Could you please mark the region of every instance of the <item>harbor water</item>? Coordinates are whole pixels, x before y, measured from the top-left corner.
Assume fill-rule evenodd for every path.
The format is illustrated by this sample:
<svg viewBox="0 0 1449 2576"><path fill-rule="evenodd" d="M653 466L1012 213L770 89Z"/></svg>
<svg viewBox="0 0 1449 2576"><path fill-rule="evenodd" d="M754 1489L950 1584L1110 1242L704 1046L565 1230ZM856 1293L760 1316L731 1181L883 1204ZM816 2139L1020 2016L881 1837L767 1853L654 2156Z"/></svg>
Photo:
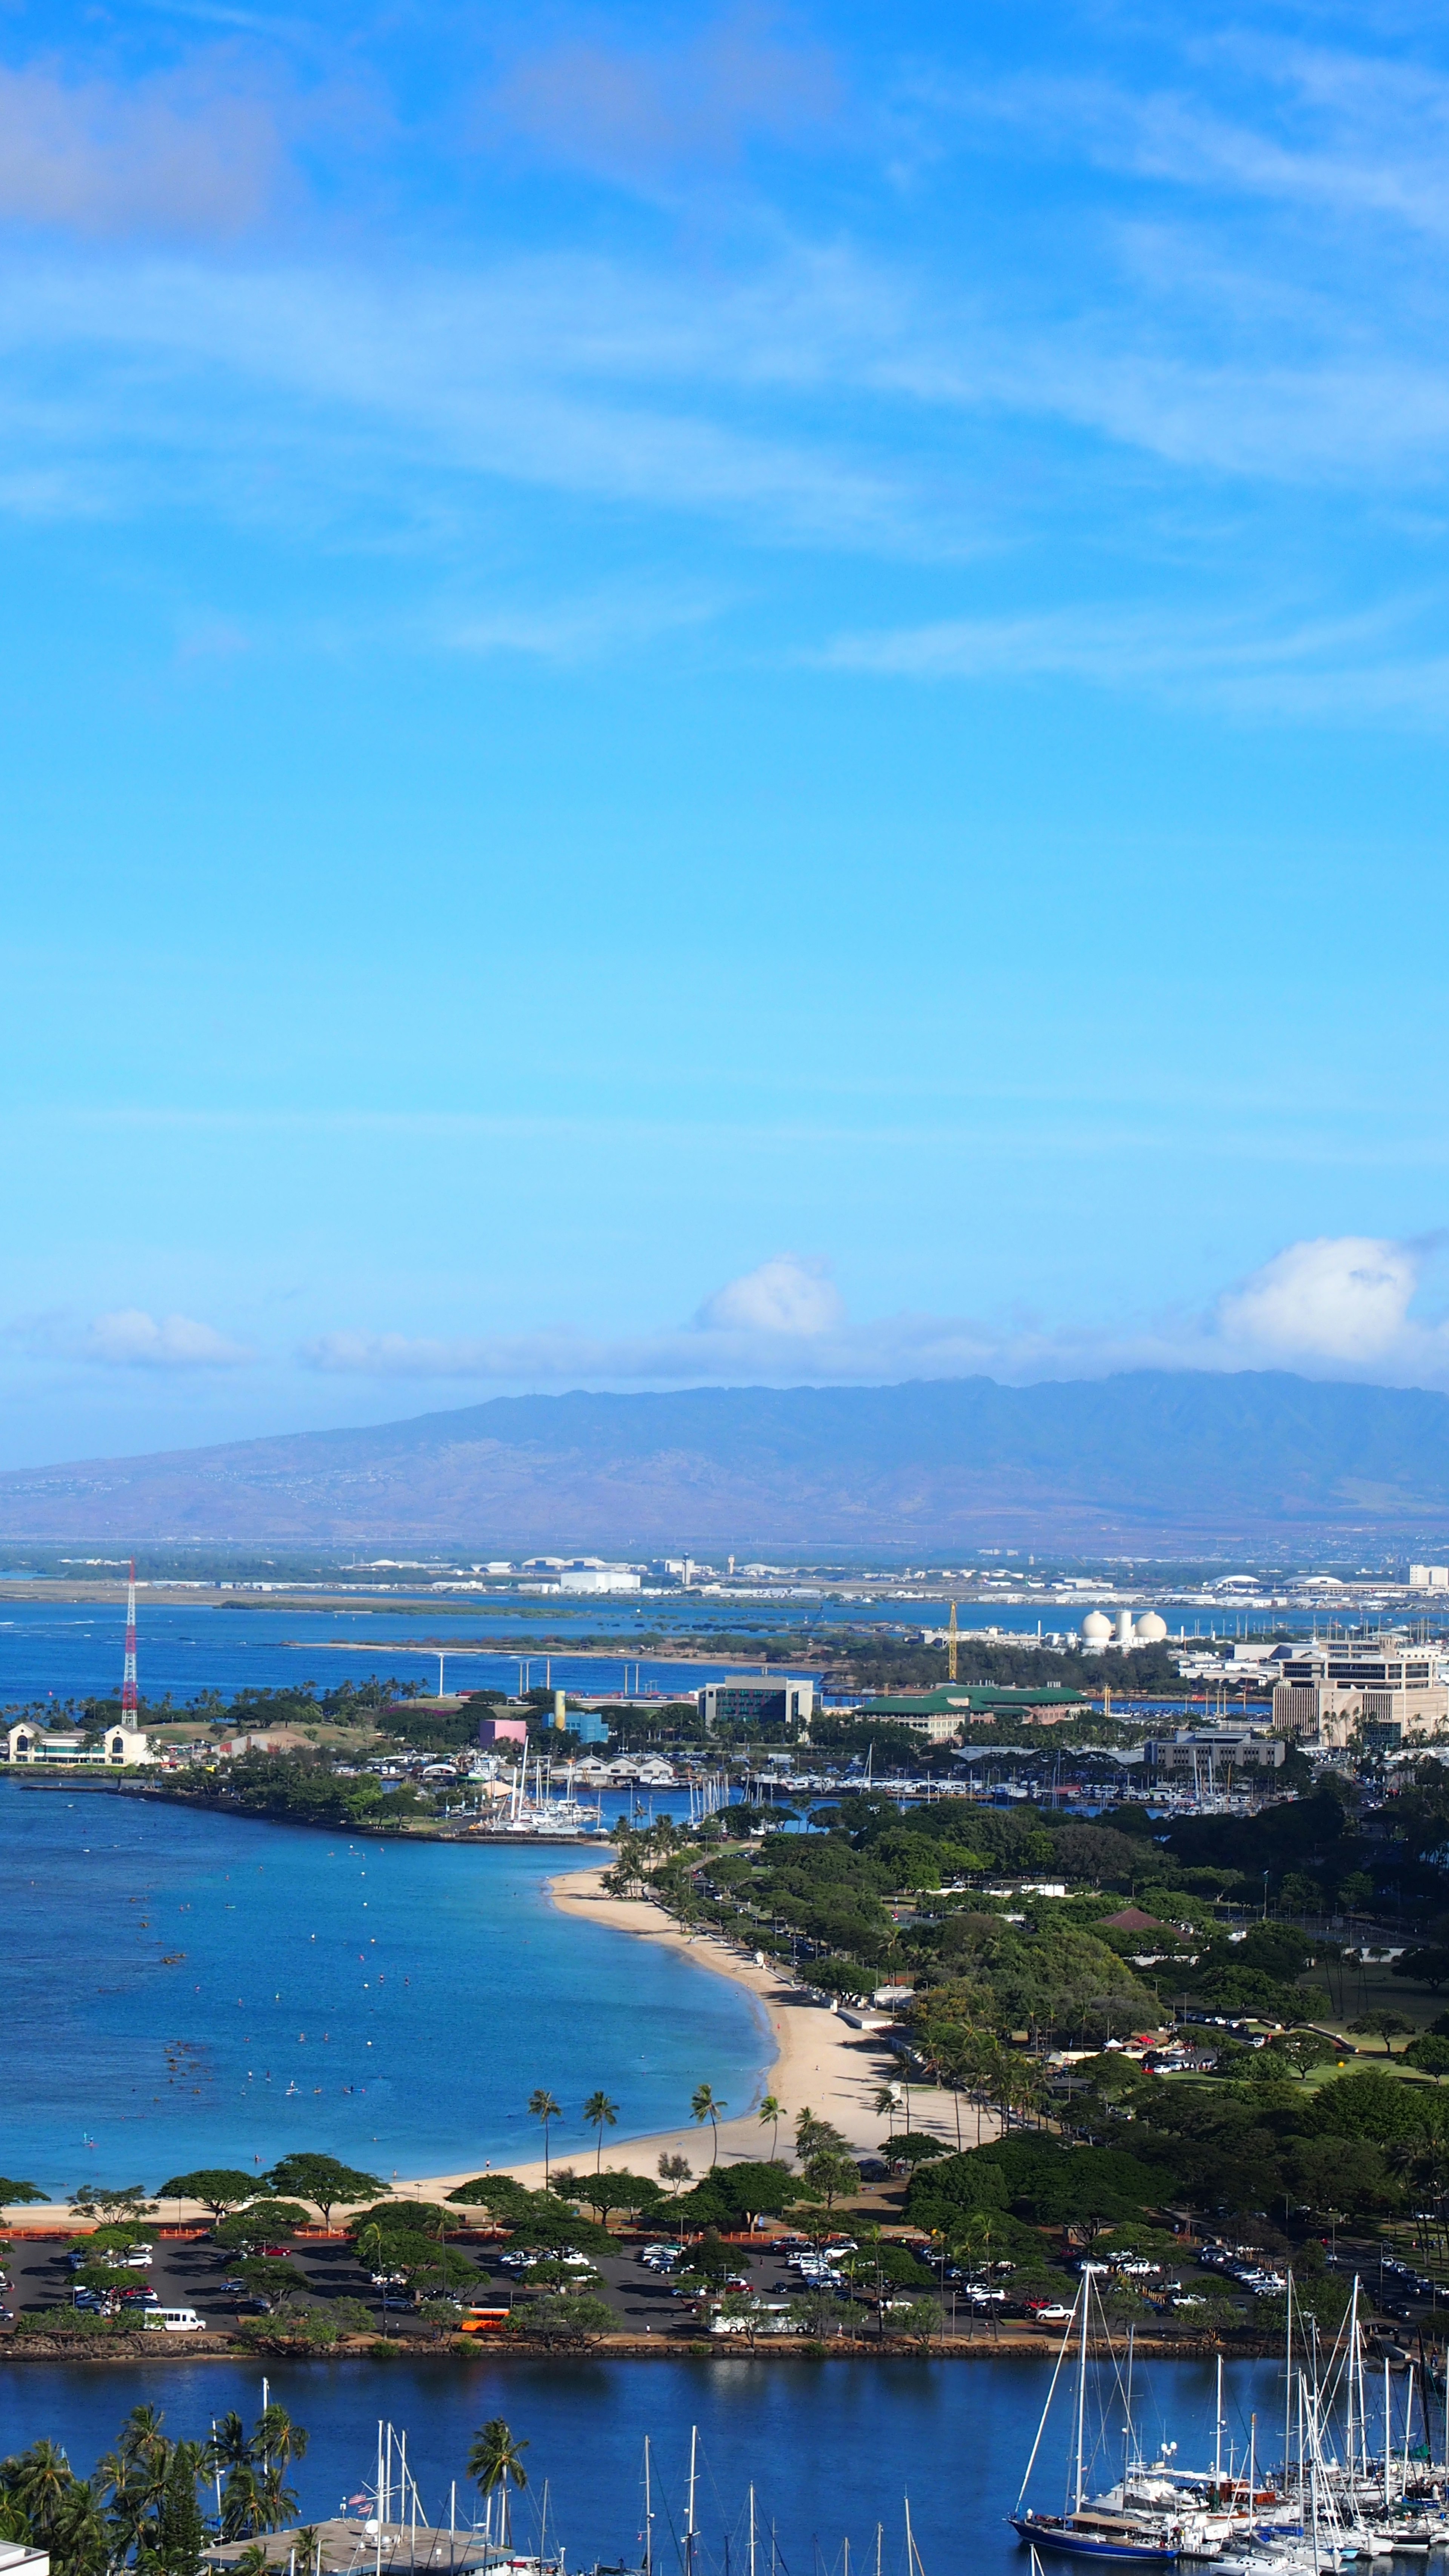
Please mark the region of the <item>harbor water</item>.
<svg viewBox="0 0 1449 2576"><path fill-rule="evenodd" d="M691 2426L699 2429L700 2576L746 2576L748 2488L756 2488L760 2576L873 2576L879 2523L882 2576L905 2576L904 2499L925 2576L964 2576L1031 2566L1008 2524L1046 2392L1051 2360L836 2362L796 2357L667 2362L509 2361L482 2355L466 2361L269 2365L269 2393L309 2429L309 2451L292 2476L303 2521L333 2515L373 2477L379 2417L408 2433L408 2461L430 2521L447 2526L450 2486L457 2481L460 2522L472 2519L463 2467L472 2432L500 2414L527 2448L528 2490L515 2506L515 2539L536 2547L546 2481L549 2545L564 2544L568 2568L640 2563L643 2439L651 2439L654 2563L659 2576L679 2576ZM212 2417L234 2407L250 2421L262 2403L258 2370L220 2364L98 2367L14 2365L2 2375L7 2451L43 2435L64 2440L76 2468L89 2470L132 2403L160 2405L170 2433L204 2434ZM1132 2411L1144 2452L1175 2438L1179 2465L1212 2462L1215 2397L1210 2363L1139 2363ZM1250 2412L1258 2413L1260 2458L1269 2426L1282 2420L1282 2370L1261 2362L1229 2371L1222 2458L1246 2453ZM1106 2486L1121 2465L1120 2409L1098 2409L1101 2443L1094 2482ZM1063 2472L1060 2445L1032 2483L1044 2495Z"/></svg>

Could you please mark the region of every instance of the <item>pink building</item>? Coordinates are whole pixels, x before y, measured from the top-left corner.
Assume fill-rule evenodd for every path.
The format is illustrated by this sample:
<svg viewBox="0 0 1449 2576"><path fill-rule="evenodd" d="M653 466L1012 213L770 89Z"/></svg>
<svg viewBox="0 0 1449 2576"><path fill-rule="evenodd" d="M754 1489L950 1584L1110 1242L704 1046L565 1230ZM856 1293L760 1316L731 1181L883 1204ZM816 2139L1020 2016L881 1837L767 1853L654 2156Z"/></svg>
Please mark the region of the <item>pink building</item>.
<svg viewBox="0 0 1449 2576"><path fill-rule="evenodd" d="M506 1742L526 1746L528 1738L527 1721L517 1717L483 1716L478 1723L477 1740L481 1748L494 1748Z"/></svg>

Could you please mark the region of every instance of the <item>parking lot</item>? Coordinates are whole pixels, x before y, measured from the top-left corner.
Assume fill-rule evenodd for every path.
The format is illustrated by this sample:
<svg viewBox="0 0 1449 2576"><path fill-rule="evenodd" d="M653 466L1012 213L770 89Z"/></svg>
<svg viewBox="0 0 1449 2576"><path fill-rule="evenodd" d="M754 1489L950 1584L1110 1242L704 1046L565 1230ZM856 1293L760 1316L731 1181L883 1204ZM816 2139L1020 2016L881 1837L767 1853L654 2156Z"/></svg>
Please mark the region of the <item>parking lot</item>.
<svg viewBox="0 0 1449 2576"><path fill-rule="evenodd" d="M152 2263L116 2271L117 2289L150 2289L160 2307L191 2308L208 2327L228 2330L259 2311L257 2301L235 2283L236 2252L214 2247L207 2239L170 2239L158 2233L151 2237ZM663 2333L693 2320L690 2302L680 2297L666 2274L639 2261L640 2247L632 2243L598 2259L599 2283L591 2292L614 2309L621 2331ZM402 2288L383 2293L356 2259L349 2242L301 2240L289 2247L289 2260L306 2275L312 2295L322 2301L343 2297L362 2301L391 2334L428 2333ZM85 2240L70 2237L29 2240L18 2234L6 2269L10 2286L2 2302L12 2315L72 2305L73 2271L68 2255ZM784 2253L763 2247L730 2249L739 2278L764 2300L780 2301L800 2295L806 2284L787 2267ZM478 2289L463 2295L491 2303L523 2302L529 2295L528 2275L503 2262L505 2245L460 2248L478 2269Z"/></svg>

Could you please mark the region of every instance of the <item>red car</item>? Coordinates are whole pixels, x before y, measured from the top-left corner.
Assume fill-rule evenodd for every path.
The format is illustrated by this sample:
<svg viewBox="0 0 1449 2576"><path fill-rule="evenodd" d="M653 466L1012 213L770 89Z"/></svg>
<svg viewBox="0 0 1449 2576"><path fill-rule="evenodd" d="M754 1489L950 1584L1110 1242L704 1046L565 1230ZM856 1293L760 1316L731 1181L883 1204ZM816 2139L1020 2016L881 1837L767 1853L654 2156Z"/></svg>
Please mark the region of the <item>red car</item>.
<svg viewBox="0 0 1449 2576"><path fill-rule="evenodd" d="M285 2245L270 2245L264 2244L261 2249L262 2258L291 2260L291 2248Z"/></svg>

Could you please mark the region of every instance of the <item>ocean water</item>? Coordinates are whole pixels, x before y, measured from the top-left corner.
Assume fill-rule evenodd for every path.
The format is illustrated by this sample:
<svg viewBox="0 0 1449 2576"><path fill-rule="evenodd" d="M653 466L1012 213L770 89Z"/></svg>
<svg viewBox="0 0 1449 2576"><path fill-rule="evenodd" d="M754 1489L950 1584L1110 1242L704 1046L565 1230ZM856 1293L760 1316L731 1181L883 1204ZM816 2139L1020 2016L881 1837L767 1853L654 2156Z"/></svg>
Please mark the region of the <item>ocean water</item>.
<svg viewBox="0 0 1449 2576"><path fill-rule="evenodd" d="M428 1602L410 1617L401 1605L382 1611L295 1611L201 1599L184 1607L151 1603L141 1594L138 1619L138 1665L142 1699L186 1702L205 1689L230 1696L250 1688L336 1687L345 1681L394 1678L428 1692L438 1688L438 1649L416 1640L439 1636L447 1657L445 1680L449 1688L521 1688L548 1683L582 1692L693 1691L739 1667L705 1660L637 1656L629 1631L658 1621L602 1601L583 1611L550 1609L539 1633L620 1634L619 1652L505 1654L494 1643L498 1635L526 1636L532 1620L516 1606L462 1615ZM21 1600L0 1604L0 1707L119 1692L125 1615L117 1606Z"/></svg>
<svg viewBox="0 0 1449 2576"><path fill-rule="evenodd" d="M452 1686L516 1689L548 1682L583 1692L692 1691L741 1667L712 1660L637 1654L634 1634L666 1625L682 1637L724 1622L733 1632L798 1630L803 1649L817 1628L859 1623L899 1635L921 1622L939 1627L947 1617L944 1599L905 1603L729 1604L590 1602L581 1607L518 1602L460 1610L432 1601L356 1610L290 1610L201 1596L184 1607L154 1604L142 1592L139 1610L139 1662L142 1697L186 1701L205 1688L228 1695L249 1687L335 1686L344 1680L394 1677L429 1691L437 1688L439 1651L418 1638L439 1638L448 1658L445 1680ZM120 1688L124 1613L116 1606L44 1600L0 1603L0 1707L53 1698L57 1704ZM969 1605L962 1616L962 1635L991 1624L1010 1634L1035 1635L1038 1623L1065 1629L1095 1605L1088 1601L1045 1612L1009 1604ZM537 1634L618 1637L618 1651L504 1653L496 1640L525 1637L536 1627ZM1307 1627L1309 1614L1283 1614L1285 1626Z"/></svg>
<svg viewBox="0 0 1449 2576"><path fill-rule="evenodd" d="M925 2576L1030 2568L1005 2518L1014 2505L1048 2386L1049 2358L972 2362L753 2360L633 2363L510 2361L482 2355L464 2362L348 2362L274 2367L269 2389L310 2432L310 2446L293 2479L305 2519L333 2513L373 2478L379 2417L404 2430L425 2513L446 2526L451 2482L457 2481L460 2522L470 2517L463 2463L472 2430L500 2414L527 2445L528 2490L516 2506L515 2537L536 2545L545 2481L550 2536L564 2543L570 2569L603 2560L638 2564L642 2529L642 2447L651 2438L655 2565L666 2576L679 2569L691 2426L699 2427L700 2576L746 2576L747 2493L755 2486L760 2576L847 2576L843 2541L857 2576L872 2576L880 2523L882 2576L905 2576L904 2497ZM16 2364L0 2372L6 2450L45 2434L64 2442L76 2467L88 2471L132 2403L159 2404L170 2431L195 2435L227 2407L253 2416L262 2394L254 2368L179 2364L78 2368ZM1215 2380L1211 2364L1138 2363L1132 2412L1145 2451L1175 2438L1179 2465L1212 2463ZM1281 2452L1282 2374L1271 2362L1230 2368L1225 2395L1224 2457L1246 2454L1250 2412L1258 2412L1258 2458ZM1089 2437L1098 2443L1093 2484L1107 2485L1121 2461L1121 2396L1104 2374L1089 2397ZM1059 2396L1031 2493L1039 2505L1060 2501L1071 2408Z"/></svg>
<svg viewBox="0 0 1449 2576"><path fill-rule="evenodd" d="M324 2149L388 2180L518 2159L540 2152L527 2094L545 2084L565 2108L550 2141L561 2160L593 2147L578 2112L597 2086L619 2104L618 2138L687 2123L691 2091L705 2080L738 2112L750 2107L771 2050L760 2007L730 1980L620 1931L557 1912L545 1881L584 1863L578 1852L395 1844L198 1812L64 1784L51 1790L0 1780L0 2024L6 2035L6 2079L0 2103L0 2171L60 2195L87 2177L153 2188L169 2174L211 2162L260 2169L294 2148Z"/></svg>

